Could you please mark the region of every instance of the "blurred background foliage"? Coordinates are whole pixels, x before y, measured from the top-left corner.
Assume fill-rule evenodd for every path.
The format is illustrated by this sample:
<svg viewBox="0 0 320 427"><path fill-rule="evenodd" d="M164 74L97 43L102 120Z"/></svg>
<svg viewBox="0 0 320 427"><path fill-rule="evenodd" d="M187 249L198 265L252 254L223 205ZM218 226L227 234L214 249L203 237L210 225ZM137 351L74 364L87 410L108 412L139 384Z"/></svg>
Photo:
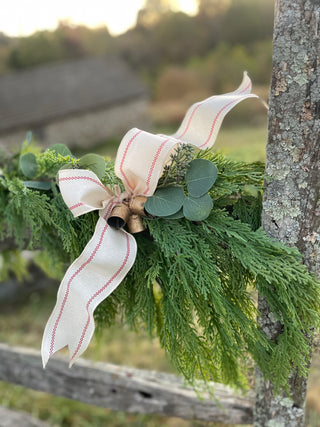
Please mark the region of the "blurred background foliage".
<svg viewBox="0 0 320 427"><path fill-rule="evenodd" d="M111 36L106 27L91 29L84 26L75 26L68 22L61 22L54 31L40 31L26 37L9 37L0 32L0 73L9 72L13 70L19 70L45 63L73 58L111 54L120 55L143 77L150 87L153 100L171 98L175 96L182 96L191 90L200 92L227 92L238 80L245 68L257 85L269 85L271 69L271 46L273 19L273 0L198 0L198 14L191 16L173 9L174 2L167 0L147 0L144 8L139 11L135 27L118 36Z"/></svg>
<svg viewBox="0 0 320 427"><path fill-rule="evenodd" d="M198 12L192 16L177 10L175 0L146 0L144 7L138 12L136 26L117 36L112 36L106 27L90 29L82 25L74 25L67 21L62 21L54 31L39 31L27 37L8 37L0 32L0 73L22 70L45 63L85 57L113 55L122 57L149 87L151 100L150 113L156 130L169 126L168 131L174 131L182 119L187 109L191 104L214 94L225 93L233 90L239 85L243 71L247 70L254 83L254 92L267 100L271 73L273 13L273 0L197 0ZM227 123L238 125L245 121L246 125L266 128L266 116L264 106L254 102L235 109Z"/></svg>

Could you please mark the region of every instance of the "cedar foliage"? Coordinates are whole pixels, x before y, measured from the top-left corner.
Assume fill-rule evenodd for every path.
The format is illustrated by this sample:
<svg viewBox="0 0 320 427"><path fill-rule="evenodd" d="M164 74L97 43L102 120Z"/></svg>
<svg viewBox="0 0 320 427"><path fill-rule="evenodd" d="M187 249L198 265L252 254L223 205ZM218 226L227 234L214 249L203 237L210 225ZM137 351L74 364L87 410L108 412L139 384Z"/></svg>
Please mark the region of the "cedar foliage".
<svg viewBox="0 0 320 427"><path fill-rule="evenodd" d="M310 325L319 328L320 288L315 278L308 273L297 250L268 238L260 227L264 166L260 163L248 163L232 161L210 151L204 151L196 155L214 162L220 174L210 192L214 207L209 217L201 222L191 222L187 220L145 219L146 231L137 235L138 253L133 267L118 288L96 309L95 318L99 327L106 327L121 318L135 329L146 328L151 336L158 336L162 346L169 355L175 368L196 386L196 379L213 380L245 388L248 357L252 357L266 376L279 388L285 388L293 366L303 375L307 372L306 362L309 349L306 336ZM62 275L67 265L78 256L92 236L98 216L96 211L75 219L64 203L55 181L56 170L64 163L77 168L77 159L48 151L35 154L39 167L36 179L51 182L51 189L43 191L26 187L16 156L1 162L2 172L0 179L0 238L14 237L18 248L41 248L47 261ZM276 343L268 339L258 325L255 297L257 291L267 300L274 314L284 327ZM113 161L108 161L102 182L112 186L120 183L113 170Z"/></svg>

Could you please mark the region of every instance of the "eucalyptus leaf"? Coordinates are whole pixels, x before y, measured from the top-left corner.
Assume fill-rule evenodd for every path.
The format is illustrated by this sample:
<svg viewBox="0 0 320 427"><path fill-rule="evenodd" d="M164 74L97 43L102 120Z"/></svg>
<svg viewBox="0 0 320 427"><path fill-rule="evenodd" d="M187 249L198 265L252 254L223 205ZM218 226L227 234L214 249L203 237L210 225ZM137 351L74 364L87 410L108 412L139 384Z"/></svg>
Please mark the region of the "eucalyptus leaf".
<svg viewBox="0 0 320 427"><path fill-rule="evenodd" d="M72 154L68 147L64 144L60 143L52 145L48 149L49 151L53 151L57 154L59 154L64 157L67 156L72 156Z"/></svg>
<svg viewBox="0 0 320 427"><path fill-rule="evenodd" d="M214 163L208 160L204 159L195 159L189 163L190 165L187 171L185 179L187 184L187 189L190 196L195 197L200 197L207 193L212 186L216 180L218 174L218 170Z"/></svg>
<svg viewBox="0 0 320 427"><path fill-rule="evenodd" d="M183 209L181 208L179 211L171 215L165 216L161 218L165 219L180 219L184 217Z"/></svg>
<svg viewBox="0 0 320 427"><path fill-rule="evenodd" d="M202 221L208 217L213 207L213 203L211 198L208 193L200 197L195 197L189 196L185 198L183 205L183 211L184 215L188 220L195 221Z"/></svg>
<svg viewBox="0 0 320 427"><path fill-rule="evenodd" d="M106 168L106 163L103 157L99 155L91 153L81 157L77 165L81 168L88 169L94 172L100 179L104 176Z"/></svg>
<svg viewBox="0 0 320 427"><path fill-rule="evenodd" d="M51 189L51 182L49 181L24 181L24 184L26 187L41 190L46 191Z"/></svg>
<svg viewBox="0 0 320 427"><path fill-rule="evenodd" d="M183 189L181 187L169 186L168 187L157 189L153 195L146 200L145 206L145 210L150 214L155 216L166 217L174 214L178 212L181 208L185 197Z"/></svg>
<svg viewBox="0 0 320 427"><path fill-rule="evenodd" d="M38 166L36 156L32 153L29 152L20 156L19 161L19 166L23 174L28 178L34 178L36 175L38 170Z"/></svg>

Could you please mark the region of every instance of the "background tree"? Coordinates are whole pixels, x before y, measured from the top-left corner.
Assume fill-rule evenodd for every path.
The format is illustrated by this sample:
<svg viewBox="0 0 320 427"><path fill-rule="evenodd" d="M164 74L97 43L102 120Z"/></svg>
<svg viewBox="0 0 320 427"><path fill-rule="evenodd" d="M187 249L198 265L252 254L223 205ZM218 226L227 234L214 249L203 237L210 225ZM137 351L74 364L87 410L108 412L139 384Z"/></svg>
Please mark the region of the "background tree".
<svg viewBox="0 0 320 427"><path fill-rule="evenodd" d="M273 64L273 71L271 88L266 172L268 177L264 198L263 226L268 235L281 241L288 245L294 245L298 247L309 270L320 277L320 155L320 29L319 25L320 7L320 0L277 0L275 4L275 14ZM258 374L256 384L256 403L255 426L288 426L292 427L304 425L304 407L307 379L302 377L296 372L292 372L289 384L291 395L274 396L272 385ZM263 329L275 342L282 327L281 322L273 316L264 300L260 298L261 324Z"/></svg>
<svg viewBox="0 0 320 427"><path fill-rule="evenodd" d="M137 19L137 25L147 28L154 27L157 22L161 19L161 17L171 12L172 8L173 2L169 0L147 0L144 7L139 11Z"/></svg>
<svg viewBox="0 0 320 427"><path fill-rule="evenodd" d="M232 1L230 0L198 0L198 11L199 15L211 16L212 17L225 12L230 6Z"/></svg>

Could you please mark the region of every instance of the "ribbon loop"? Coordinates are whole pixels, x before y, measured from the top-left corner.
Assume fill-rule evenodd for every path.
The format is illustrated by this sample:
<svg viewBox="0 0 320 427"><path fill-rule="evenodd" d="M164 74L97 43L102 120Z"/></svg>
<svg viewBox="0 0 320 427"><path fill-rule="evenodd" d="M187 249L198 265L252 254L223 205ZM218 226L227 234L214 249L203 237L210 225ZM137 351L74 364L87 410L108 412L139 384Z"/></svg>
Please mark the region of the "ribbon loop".
<svg viewBox="0 0 320 427"><path fill-rule="evenodd" d="M59 171L59 185L62 196L66 204L74 216L76 217L94 210L98 210L106 208L111 201L113 200L114 196L110 190L104 186L96 175L92 171L81 169L67 169Z"/></svg>
<svg viewBox="0 0 320 427"><path fill-rule="evenodd" d="M172 149L178 143L174 139L168 136L153 135L153 134L134 128L127 133L122 140L118 150L115 165L115 173L123 182L126 189L131 195L135 196L139 195L150 196L154 193L159 179L162 172L162 168Z"/></svg>

